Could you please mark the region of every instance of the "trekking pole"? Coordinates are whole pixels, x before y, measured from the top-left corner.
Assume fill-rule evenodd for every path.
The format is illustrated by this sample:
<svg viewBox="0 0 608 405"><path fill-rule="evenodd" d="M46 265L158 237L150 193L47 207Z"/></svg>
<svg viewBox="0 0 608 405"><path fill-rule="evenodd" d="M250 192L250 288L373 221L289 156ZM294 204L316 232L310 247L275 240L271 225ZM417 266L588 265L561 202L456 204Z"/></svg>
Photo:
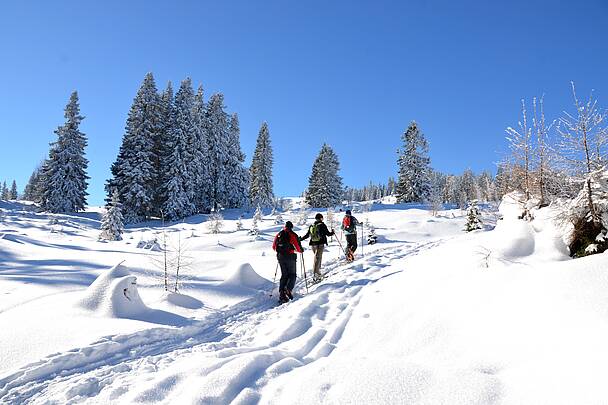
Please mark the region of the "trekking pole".
<svg viewBox="0 0 608 405"><path fill-rule="evenodd" d="M362 228L361 245L361 249L362 257L364 257L364 224L362 224Z"/></svg>
<svg viewBox="0 0 608 405"><path fill-rule="evenodd" d="M273 279L273 286L270 295L270 297L272 297L274 290L276 279L277 272L278 270L279 263L278 260L275 269L275 271Z"/></svg>
<svg viewBox="0 0 608 405"><path fill-rule="evenodd" d="M336 238L336 240L337 240L341 250L342 250L343 253L346 259L347 259L346 251L344 249L342 244L341 243L340 239Z"/></svg>
<svg viewBox="0 0 608 405"><path fill-rule="evenodd" d="M304 274L305 284L307 293L308 295L308 285L306 271L305 267L304 260L303 252L301 252L301 264L302 270Z"/></svg>

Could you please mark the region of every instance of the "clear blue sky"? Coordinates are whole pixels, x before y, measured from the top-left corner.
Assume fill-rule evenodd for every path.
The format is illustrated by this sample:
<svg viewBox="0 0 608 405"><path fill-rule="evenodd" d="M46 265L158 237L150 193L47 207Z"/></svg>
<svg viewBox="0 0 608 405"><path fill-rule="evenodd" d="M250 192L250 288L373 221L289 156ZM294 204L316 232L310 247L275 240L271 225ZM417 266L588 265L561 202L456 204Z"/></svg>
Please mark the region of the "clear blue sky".
<svg viewBox="0 0 608 405"><path fill-rule="evenodd" d="M55 128L63 122L63 109L72 90L80 92L82 113L86 116L81 128L89 138L90 204L103 202L103 185L119 148L129 107L145 73L152 70L161 88L170 79L176 86L186 75L204 86L207 98L212 92L223 91L228 111L240 114L241 142L249 164L260 123L268 120L275 156L275 192L279 195L297 195L306 187L312 163L323 141L333 146L340 157L344 183L355 187L396 174L395 151L400 143L400 135L412 119L417 120L429 140L432 165L441 171L458 173L470 166L474 171L491 170L505 146L504 127L517 123L520 98L545 93L548 116L554 116L569 103L569 80L574 80L582 93L594 88L603 106L608 106L608 4L606 0L540 1L202 1L7 1L0 2L0 74L2 93L0 100L0 179L16 179L21 190L35 165L46 155Z"/></svg>

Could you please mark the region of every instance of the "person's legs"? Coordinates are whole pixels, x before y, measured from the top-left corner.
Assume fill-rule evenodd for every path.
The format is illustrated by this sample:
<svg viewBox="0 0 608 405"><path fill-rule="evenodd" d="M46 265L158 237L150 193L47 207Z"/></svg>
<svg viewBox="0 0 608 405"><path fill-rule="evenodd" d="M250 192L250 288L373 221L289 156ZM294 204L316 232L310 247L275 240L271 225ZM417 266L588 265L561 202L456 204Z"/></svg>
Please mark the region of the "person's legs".
<svg viewBox="0 0 608 405"><path fill-rule="evenodd" d="M292 291L295 285L297 275L296 272L297 267L296 260L297 256L294 254L289 257L286 263L287 265L287 273L288 273L286 286L287 294L292 299Z"/></svg>
<svg viewBox="0 0 608 405"><path fill-rule="evenodd" d="M288 259L282 256L278 259L281 270L281 276L279 286L279 298L282 302L286 296L285 292L289 281L289 263Z"/></svg>
<svg viewBox="0 0 608 405"><path fill-rule="evenodd" d="M313 244L312 248L314 255L314 263L313 272L314 276L319 277L321 276L321 272L320 270L322 262L322 257L324 250L324 245L318 245L314 246Z"/></svg>

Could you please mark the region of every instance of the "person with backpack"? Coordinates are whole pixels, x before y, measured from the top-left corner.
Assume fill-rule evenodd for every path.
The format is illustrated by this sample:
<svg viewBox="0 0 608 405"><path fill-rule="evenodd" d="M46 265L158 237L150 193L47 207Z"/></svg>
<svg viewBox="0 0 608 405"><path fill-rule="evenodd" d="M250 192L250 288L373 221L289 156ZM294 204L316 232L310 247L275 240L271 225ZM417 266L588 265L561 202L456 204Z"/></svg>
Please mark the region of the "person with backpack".
<svg viewBox="0 0 608 405"><path fill-rule="evenodd" d="M346 214L343 219L341 228L346 236L347 245L345 253L348 261L354 260L354 253L357 248L357 236L356 225L362 224L352 215L351 210L346 210Z"/></svg>
<svg viewBox="0 0 608 405"><path fill-rule="evenodd" d="M308 232L299 240L304 240L310 237L310 245L314 255L313 278L313 282L319 282L322 278L322 274L320 270L322 261L322 256L324 251L324 247L328 244L327 237L335 235L334 230L329 231L326 225L323 221L323 216L321 213L317 213L315 217L315 222L309 227Z"/></svg>
<svg viewBox="0 0 608 405"><path fill-rule="evenodd" d="M296 279L296 264L297 258L296 251L302 253L303 249L300 243L298 235L293 230L293 225L291 221L287 221L284 228L275 236L273 244L273 250L277 252L277 259L281 269L281 277L279 285L279 301L284 304L293 298L292 291L295 285Z"/></svg>

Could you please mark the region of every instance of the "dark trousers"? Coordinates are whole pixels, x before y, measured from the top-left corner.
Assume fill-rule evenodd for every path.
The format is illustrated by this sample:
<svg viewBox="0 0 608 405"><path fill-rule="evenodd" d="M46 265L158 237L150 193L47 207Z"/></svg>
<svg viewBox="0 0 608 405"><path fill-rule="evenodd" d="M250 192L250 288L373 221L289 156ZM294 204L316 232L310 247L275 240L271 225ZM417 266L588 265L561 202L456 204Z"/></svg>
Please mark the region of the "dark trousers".
<svg viewBox="0 0 608 405"><path fill-rule="evenodd" d="M286 255L282 255L278 254L277 257L281 270L281 277L279 287L279 291L283 291L284 289L293 290L296 280L296 254Z"/></svg>
<svg viewBox="0 0 608 405"><path fill-rule="evenodd" d="M357 234L348 234L347 236L346 234L347 248L345 249L352 251L350 252L354 252L357 248Z"/></svg>

